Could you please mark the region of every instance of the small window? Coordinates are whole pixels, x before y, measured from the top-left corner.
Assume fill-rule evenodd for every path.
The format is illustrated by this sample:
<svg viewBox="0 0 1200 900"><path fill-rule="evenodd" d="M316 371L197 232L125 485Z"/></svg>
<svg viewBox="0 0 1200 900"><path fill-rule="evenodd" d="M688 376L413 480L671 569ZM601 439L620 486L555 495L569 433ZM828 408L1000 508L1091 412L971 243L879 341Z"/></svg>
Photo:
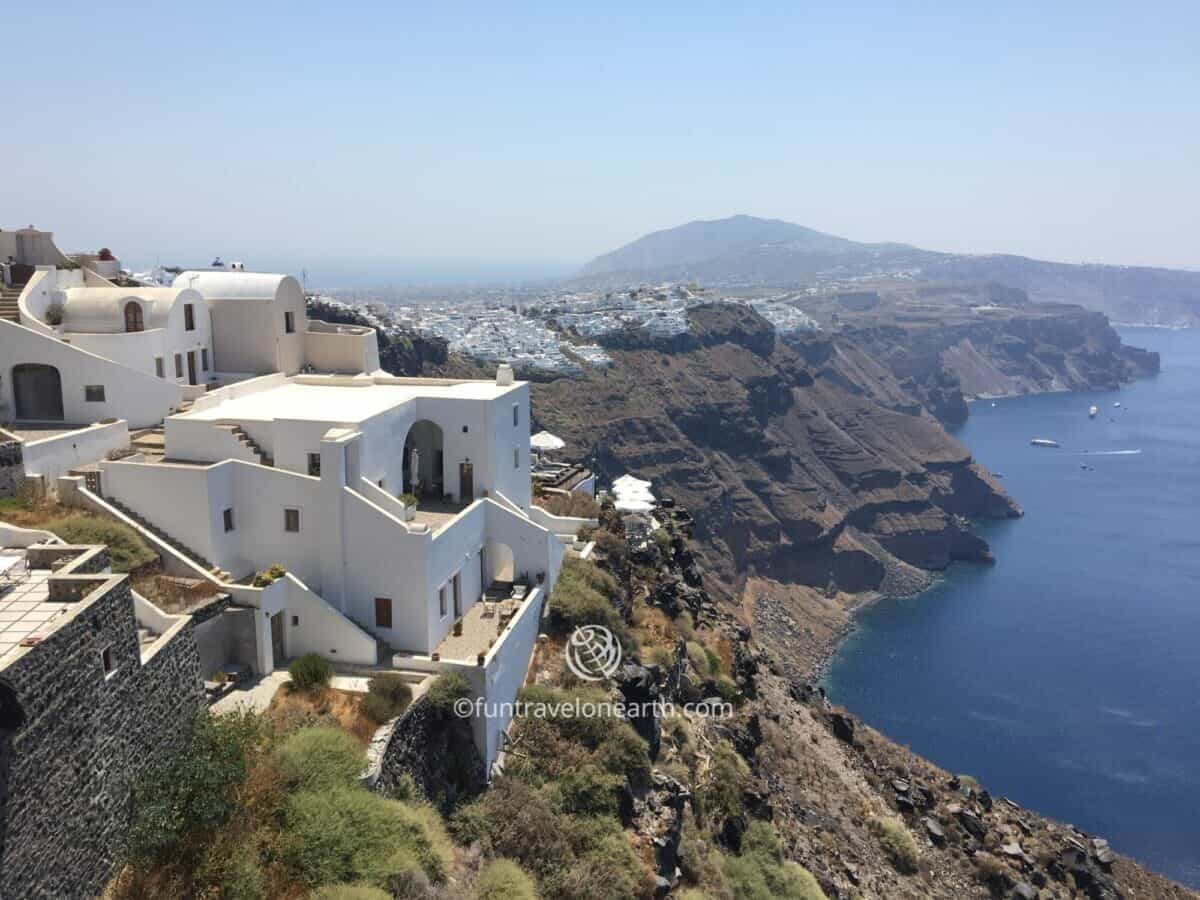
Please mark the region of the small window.
<svg viewBox="0 0 1200 900"><path fill-rule="evenodd" d="M520 465L519 448L514 448L513 452L513 456L514 468L519 468Z"/></svg>
<svg viewBox="0 0 1200 900"><path fill-rule="evenodd" d="M292 627L299 627L299 615L292 615Z"/></svg>
<svg viewBox="0 0 1200 900"><path fill-rule="evenodd" d="M201 348L201 355L202 371L208 372L209 368L209 363L208 348Z"/></svg>
<svg viewBox="0 0 1200 900"><path fill-rule="evenodd" d="M392 628L392 600L389 598L383 598L377 597L375 600L375 625L379 628Z"/></svg>
<svg viewBox="0 0 1200 900"><path fill-rule="evenodd" d="M313 453L311 451L308 455L308 475L318 477L321 475L321 458L320 453Z"/></svg>
<svg viewBox="0 0 1200 900"><path fill-rule="evenodd" d="M519 404L513 404L512 411L513 426L518 428L519 424Z"/></svg>
<svg viewBox="0 0 1200 900"><path fill-rule="evenodd" d="M163 357L155 357L155 372L157 377L161 378L165 378L165 369Z"/></svg>
<svg viewBox="0 0 1200 900"><path fill-rule="evenodd" d="M183 360L182 355L178 353L174 355L174 365L176 378L183 378Z"/></svg>
<svg viewBox="0 0 1200 900"><path fill-rule="evenodd" d="M297 508L285 508L284 513L284 526L286 532L298 533L300 530L300 510Z"/></svg>
<svg viewBox="0 0 1200 900"><path fill-rule="evenodd" d="M439 588L438 596L439 602L439 612L441 617L445 617L447 612L447 593L445 585Z"/></svg>
<svg viewBox="0 0 1200 900"><path fill-rule="evenodd" d="M223 526L225 532L230 532L234 530L234 517L232 508L225 508L223 511Z"/></svg>
<svg viewBox="0 0 1200 900"><path fill-rule="evenodd" d="M105 389L104 385L87 385L85 388L85 402L105 402Z"/></svg>
<svg viewBox="0 0 1200 900"><path fill-rule="evenodd" d="M294 313L290 311L285 311L284 315L285 333L291 334L295 332L294 319Z"/></svg>
<svg viewBox="0 0 1200 900"><path fill-rule="evenodd" d="M194 305L193 304L185 304L184 307L185 331L195 331Z"/></svg>
<svg viewBox="0 0 1200 900"><path fill-rule="evenodd" d="M101 660L104 677L107 678L112 675L116 667L112 647L110 644L101 650Z"/></svg>
<svg viewBox="0 0 1200 900"><path fill-rule="evenodd" d="M467 425L463 425L462 428L462 433L466 434L469 433L469 426Z"/></svg>
<svg viewBox="0 0 1200 900"><path fill-rule="evenodd" d="M140 332L144 330L144 323L143 312L140 304L135 301L129 301L124 307L125 332Z"/></svg>

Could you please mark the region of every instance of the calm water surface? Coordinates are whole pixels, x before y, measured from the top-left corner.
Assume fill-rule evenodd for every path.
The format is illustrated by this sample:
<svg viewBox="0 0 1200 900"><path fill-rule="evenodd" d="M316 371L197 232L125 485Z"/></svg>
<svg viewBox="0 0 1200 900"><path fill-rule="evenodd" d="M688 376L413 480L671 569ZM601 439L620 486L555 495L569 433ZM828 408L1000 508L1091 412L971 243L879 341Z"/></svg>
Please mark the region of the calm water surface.
<svg viewBox="0 0 1200 900"><path fill-rule="evenodd" d="M950 770L977 776L993 791L1108 839L1115 848L1184 883L1200 887L1200 387L1200 332L1123 329L1124 341L1161 352L1163 373L1115 392L1062 394L972 404L970 420L956 434L1026 510L1024 519L984 523L978 528L998 558L995 567L958 565L930 591L912 600L882 602L866 612L830 667L825 686L831 695L875 727ZM1056 439L1061 449L1031 448L1033 437ZM1092 403L1101 409L1094 421L1086 413Z"/></svg>

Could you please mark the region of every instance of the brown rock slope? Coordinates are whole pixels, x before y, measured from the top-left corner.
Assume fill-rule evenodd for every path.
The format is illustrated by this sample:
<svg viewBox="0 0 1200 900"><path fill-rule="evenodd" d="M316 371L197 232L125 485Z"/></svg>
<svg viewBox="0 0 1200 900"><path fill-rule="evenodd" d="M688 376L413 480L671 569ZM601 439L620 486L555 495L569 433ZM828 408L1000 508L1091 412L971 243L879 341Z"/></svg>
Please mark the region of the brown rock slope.
<svg viewBox="0 0 1200 900"><path fill-rule="evenodd" d="M534 385L534 407L539 423L592 453L602 473L635 472L687 506L696 517L695 542L712 591L728 599L740 598L747 576L824 591L906 593L923 587L922 570L940 570L954 560L989 561L988 546L971 532L964 516L1019 516L1018 506L914 398L889 369L852 339L815 334L788 346L776 341L770 325L750 308L721 304L692 309L690 334L669 352L643 345L615 351L611 372Z"/></svg>

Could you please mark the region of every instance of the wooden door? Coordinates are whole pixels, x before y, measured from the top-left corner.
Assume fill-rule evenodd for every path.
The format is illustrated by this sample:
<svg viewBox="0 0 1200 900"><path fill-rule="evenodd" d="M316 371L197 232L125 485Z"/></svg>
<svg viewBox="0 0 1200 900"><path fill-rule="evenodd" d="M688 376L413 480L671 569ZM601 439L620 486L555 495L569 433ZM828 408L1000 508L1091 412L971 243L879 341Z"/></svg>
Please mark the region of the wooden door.
<svg viewBox="0 0 1200 900"><path fill-rule="evenodd" d="M191 385L197 385L197 376L195 351L188 351L187 356L188 383Z"/></svg>
<svg viewBox="0 0 1200 900"><path fill-rule="evenodd" d="M464 462L460 464L460 498L461 502L468 503L472 502L474 498L473 471L473 464L469 462Z"/></svg>
<svg viewBox="0 0 1200 900"><path fill-rule="evenodd" d="M275 667L279 667L284 660L283 617L283 612L272 615L270 620L272 649Z"/></svg>

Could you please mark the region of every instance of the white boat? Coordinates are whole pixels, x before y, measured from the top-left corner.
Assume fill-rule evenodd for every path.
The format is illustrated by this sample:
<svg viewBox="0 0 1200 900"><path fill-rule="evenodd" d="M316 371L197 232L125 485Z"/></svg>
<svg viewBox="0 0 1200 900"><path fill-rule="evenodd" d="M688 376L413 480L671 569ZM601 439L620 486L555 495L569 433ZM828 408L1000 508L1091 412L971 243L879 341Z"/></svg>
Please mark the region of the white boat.
<svg viewBox="0 0 1200 900"><path fill-rule="evenodd" d="M1031 445L1039 447L1056 448L1060 447L1060 444L1056 441L1048 439L1036 438L1030 440Z"/></svg>
<svg viewBox="0 0 1200 900"><path fill-rule="evenodd" d="M1094 405L1090 407L1088 412L1089 418L1095 418L1098 413L1098 407Z"/></svg>
<svg viewBox="0 0 1200 900"><path fill-rule="evenodd" d="M1121 401L1117 401L1113 403L1115 409L1116 408L1120 408L1121 406Z"/></svg>

